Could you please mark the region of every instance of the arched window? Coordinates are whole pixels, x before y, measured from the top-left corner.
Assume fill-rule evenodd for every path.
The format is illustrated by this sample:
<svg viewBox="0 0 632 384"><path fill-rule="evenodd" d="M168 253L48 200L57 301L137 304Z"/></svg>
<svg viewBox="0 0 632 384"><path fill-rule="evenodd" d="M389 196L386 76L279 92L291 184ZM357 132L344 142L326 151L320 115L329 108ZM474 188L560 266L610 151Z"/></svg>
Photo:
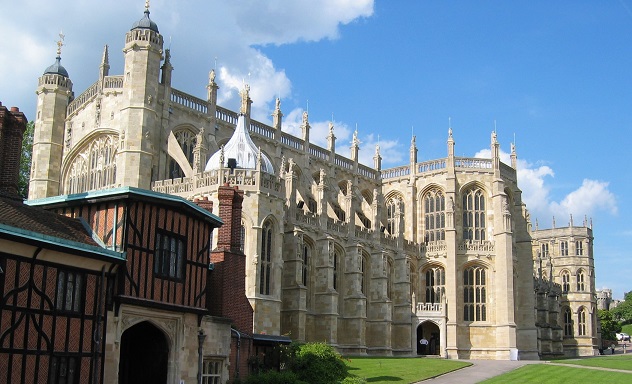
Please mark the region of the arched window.
<svg viewBox="0 0 632 384"><path fill-rule="evenodd" d="M309 245L304 243L302 253L302 284L307 287L309 284L309 276L311 256L311 251Z"/></svg>
<svg viewBox="0 0 632 384"><path fill-rule="evenodd" d="M560 241L560 255L563 256L568 256L568 242L566 241Z"/></svg>
<svg viewBox="0 0 632 384"><path fill-rule="evenodd" d="M441 267L431 267L425 271L424 275L425 279L425 303L442 303L445 293L445 270Z"/></svg>
<svg viewBox="0 0 632 384"><path fill-rule="evenodd" d="M463 240L485 240L485 197L483 191L479 188L474 188L466 191L463 195Z"/></svg>
<svg viewBox="0 0 632 384"><path fill-rule="evenodd" d="M464 303L464 321L486 321L486 269L482 267L471 267L464 270L463 275Z"/></svg>
<svg viewBox="0 0 632 384"><path fill-rule="evenodd" d="M424 238L426 242L431 242L445 240L445 198L442 192L438 189L434 189L425 194L423 201L424 201L424 211L425 231Z"/></svg>
<svg viewBox="0 0 632 384"><path fill-rule="evenodd" d="M273 248L273 227L270 222L266 222L263 226L262 230L260 262L259 291L260 294L269 295L271 290L271 275L272 263L271 252Z"/></svg>
<svg viewBox="0 0 632 384"><path fill-rule="evenodd" d="M84 192L90 190L96 190L116 187L116 156L118 143L118 139L111 135L103 135L91 142L87 149L76 155L71 164L64 184L65 193L70 194Z"/></svg>
<svg viewBox="0 0 632 384"><path fill-rule="evenodd" d="M189 163L192 164L194 159L194 149L197 143L197 136L191 131L187 129L184 129L179 131L173 132L175 137ZM185 176L183 171L176 161L170 157L168 170L169 172L168 178L180 178Z"/></svg>
<svg viewBox="0 0 632 384"><path fill-rule="evenodd" d="M585 290L585 275L582 269L577 272L576 278L577 284L577 291L582 292L586 291Z"/></svg>
<svg viewBox="0 0 632 384"><path fill-rule="evenodd" d="M244 222L242 221L240 228L240 251L244 252L245 248L246 232L246 227Z"/></svg>
<svg viewBox="0 0 632 384"><path fill-rule="evenodd" d="M578 256L582 256L583 254L583 242L579 240L575 242L576 254Z"/></svg>
<svg viewBox="0 0 632 384"><path fill-rule="evenodd" d="M563 311L564 336L568 337L572 337L573 335L573 323L572 314L570 308L566 307L565 307Z"/></svg>
<svg viewBox="0 0 632 384"><path fill-rule="evenodd" d="M564 293L568 293L570 290L570 273L567 271L563 271L561 275L562 281L562 292Z"/></svg>
<svg viewBox="0 0 632 384"><path fill-rule="evenodd" d="M586 334L586 309L582 307L578 312L578 335L581 336L585 336Z"/></svg>
<svg viewBox="0 0 632 384"><path fill-rule="evenodd" d="M398 197L393 197L388 199L386 203L387 215L387 224L386 231L391 235L397 235L399 228L396 215L399 209L400 216L401 218L404 212L404 206L401 201Z"/></svg>

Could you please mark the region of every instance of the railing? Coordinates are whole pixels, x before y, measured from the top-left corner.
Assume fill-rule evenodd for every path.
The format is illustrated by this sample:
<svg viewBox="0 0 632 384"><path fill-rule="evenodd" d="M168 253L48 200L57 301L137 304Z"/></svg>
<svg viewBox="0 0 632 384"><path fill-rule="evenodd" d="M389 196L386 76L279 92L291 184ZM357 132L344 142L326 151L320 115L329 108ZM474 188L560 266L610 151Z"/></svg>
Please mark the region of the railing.
<svg viewBox="0 0 632 384"><path fill-rule="evenodd" d="M456 157L455 160L455 168L471 168L488 169L492 169L492 159L468 158L464 158Z"/></svg>
<svg viewBox="0 0 632 384"><path fill-rule="evenodd" d="M259 122L251 120L250 128L250 132L254 133L259 135L270 139L274 139L274 134L275 130Z"/></svg>
<svg viewBox="0 0 632 384"><path fill-rule="evenodd" d="M119 76L108 76L104 77L103 86L104 89L118 88L122 88L123 86L123 81L124 77L121 75L117 75Z"/></svg>
<svg viewBox="0 0 632 384"><path fill-rule="evenodd" d="M409 176L410 174L410 167L408 166L401 166L399 167L387 169L381 171L381 178L384 179L395 178L405 176Z"/></svg>
<svg viewBox="0 0 632 384"><path fill-rule="evenodd" d="M444 303L417 303L416 307L416 311L417 313L424 312L431 312L442 313L444 308Z"/></svg>
<svg viewBox="0 0 632 384"><path fill-rule="evenodd" d="M329 158L329 152L322 148L313 144L309 144L309 149L310 155L316 158L319 158L323 160L328 160Z"/></svg>
<svg viewBox="0 0 632 384"><path fill-rule="evenodd" d="M148 41L154 44L156 44L162 47L163 44L163 40L161 35L152 31L148 29L142 29L138 28L140 29L135 29L128 32L126 36L126 43L137 40L144 41Z"/></svg>
<svg viewBox="0 0 632 384"><path fill-rule="evenodd" d="M377 171L369 167L362 164L359 164L358 169L358 173L359 175L370 179L375 180L377 179Z"/></svg>
<svg viewBox="0 0 632 384"><path fill-rule="evenodd" d="M419 163L415 166L417 166L417 172L420 173L430 172L442 169L445 169L447 163L446 159L439 159L435 160Z"/></svg>
<svg viewBox="0 0 632 384"><path fill-rule="evenodd" d="M372 234L372 230L369 229L361 226L355 225L355 229L354 233L356 238L364 239L365 240L369 240Z"/></svg>
<svg viewBox="0 0 632 384"><path fill-rule="evenodd" d="M479 252L494 252L495 247L493 241L481 240L466 240L458 244L458 250L468 252L466 251Z"/></svg>
<svg viewBox="0 0 632 384"><path fill-rule="evenodd" d="M386 233L381 232L381 236L380 237L381 241L381 245L384 245L392 247L397 247L397 237L385 234Z"/></svg>
<svg viewBox="0 0 632 384"><path fill-rule="evenodd" d="M354 163L349 159L344 158L340 155L336 155L334 159L334 164L341 167L349 170L353 169L353 165Z"/></svg>
<svg viewBox="0 0 632 384"><path fill-rule="evenodd" d="M92 98L96 96L100 92L99 85L99 80L93 84L87 89L78 97L73 100L68 106L67 110L67 114L70 115L78 109L85 104Z"/></svg>
<svg viewBox="0 0 632 384"><path fill-rule="evenodd" d="M447 250L447 246L445 241L443 240L438 240L440 241L435 241L426 243L420 245L420 249L422 253L433 253L444 252Z"/></svg>
<svg viewBox="0 0 632 384"><path fill-rule="evenodd" d="M261 189L266 189L277 193L281 191L281 183L278 177L264 172L259 175L259 171L254 170L236 169L232 171L228 169L208 171L192 177L157 181L153 183L152 190L164 193L179 193L199 191L211 187L226 183L239 186L243 188L253 187L258 185Z"/></svg>
<svg viewBox="0 0 632 384"><path fill-rule="evenodd" d="M295 216L296 222L303 223L310 225L315 227L319 225L318 218L318 216L313 213L309 212L305 212L301 210L298 210Z"/></svg>
<svg viewBox="0 0 632 384"><path fill-rule="evenodd" d="M284 132L281 132L280 139L281 143L287 146L295 149L301 151L303 151L303 141L291 135Z"/></svg>
<svg viewBox="0 0 632 384"><path fill-rule="evenodd" d="M328 218L327 223L327 229L333 231L343 234L347 233L347 223L345 222L339 221L332 218Z"/></svg>
<svg viewBox="0 0 632 384"><path fill-rule="evenodd" d="M225 108L218 106L216 108L216 118L221 121L234 125L238 124L237 123L238 118L238 114Z"/></svg>
<svg viewBox="0 0 632 384"><path fill-rule="evenodd" d="M50 74L45 74L40 78L38 82L39 86L46 85L55 85L63 87L68 88L73 84L70 79L60 75Z"/></svg>
<svg viewBox="0 0 632 384"><path fill-rule="evenodd" d="M171 93L171 102L185 107L205 114L208 113L208 104L206 101L177 90L172 88Z"/></svg>
<svg viewBox="0 0 632 384"><path fill-rule="evenodd" d="M421 248L421 245L410 240L404 240L404 251L410 253L416 253L420 252Z"/></svg>

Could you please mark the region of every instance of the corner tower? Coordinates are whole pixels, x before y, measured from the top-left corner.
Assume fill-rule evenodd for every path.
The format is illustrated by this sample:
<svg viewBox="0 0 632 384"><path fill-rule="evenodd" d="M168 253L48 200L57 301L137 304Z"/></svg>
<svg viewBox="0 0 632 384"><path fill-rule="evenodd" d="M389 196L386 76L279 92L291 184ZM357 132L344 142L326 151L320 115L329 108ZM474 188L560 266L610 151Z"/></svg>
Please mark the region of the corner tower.
<svg viewBox="0 0 632 384"><path fill-rule="evenodd" d="M117 159L117 179L122 185L150 189L151 181L157 173L160 144L162 133L160 118L161 112L158 102L162 88L159 82L160 71L163 49L163 39L158 30L157 24L150 19L149 1L146 1L144 15L142 19L135 23L126 35L126 42L123 50L125 59L124 70L124 94L126 99L121 110L121 145Z"/></svg>
<svg viewBox="0 0 632 384"><path fill-rule="evenodd" d="M58 195L60 190L60 177L64 135L64 128L68 104L73 96L72 89L72 84L67 71L61 64L61 49L64 37L61 33L58 43L57 55L55 63L47 68L39 79L37 91L37 104L33 142L32 169L29 188L29 199L35 199Z"/></svg>

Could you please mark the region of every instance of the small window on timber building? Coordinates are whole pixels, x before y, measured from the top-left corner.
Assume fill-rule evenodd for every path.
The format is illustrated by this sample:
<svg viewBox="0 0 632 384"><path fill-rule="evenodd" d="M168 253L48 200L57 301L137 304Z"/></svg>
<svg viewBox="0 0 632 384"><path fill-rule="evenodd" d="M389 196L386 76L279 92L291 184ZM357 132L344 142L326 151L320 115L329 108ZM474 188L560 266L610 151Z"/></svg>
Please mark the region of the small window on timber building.
<svg viewBox="0 0 632 384"><path fill-rule="evenodd" d="M59 271L58 276L57 284L56 309L63 311L78 312L82 311L83 295L83 284L84 280L82 275L75 272L63 271Z"/></svg>
<svg viewBox="0 0 632 384"><path fill-rule="evenodd" d="M154 260L154 273L156 277L181 280L184 276L185 243L181 237L176 237L174 233L160 232L156 232L156 238Z"/></svg>

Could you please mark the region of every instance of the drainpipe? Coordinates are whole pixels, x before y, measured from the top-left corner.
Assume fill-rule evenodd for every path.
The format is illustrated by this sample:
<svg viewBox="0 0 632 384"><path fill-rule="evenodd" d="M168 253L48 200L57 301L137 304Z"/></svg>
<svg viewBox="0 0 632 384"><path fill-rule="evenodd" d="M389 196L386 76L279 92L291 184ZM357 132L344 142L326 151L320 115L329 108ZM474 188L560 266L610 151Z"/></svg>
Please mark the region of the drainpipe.
<svg viewBox="0 0 632 384"><path fill-rule="evenodd" d="M237 336L237 345L236 358L235 379L239 379L240 356L240 352L241 336L240 332L235 329L231 327L231 332L236 334Z"/></svg>
<svg viewBox="0 0 632 384"><path fill-rule="evenodd" d="M203 362L203 344L206 338L206 336L203 331L204 330L200 329L198 335L198 384L202 384Z"/></svg>

